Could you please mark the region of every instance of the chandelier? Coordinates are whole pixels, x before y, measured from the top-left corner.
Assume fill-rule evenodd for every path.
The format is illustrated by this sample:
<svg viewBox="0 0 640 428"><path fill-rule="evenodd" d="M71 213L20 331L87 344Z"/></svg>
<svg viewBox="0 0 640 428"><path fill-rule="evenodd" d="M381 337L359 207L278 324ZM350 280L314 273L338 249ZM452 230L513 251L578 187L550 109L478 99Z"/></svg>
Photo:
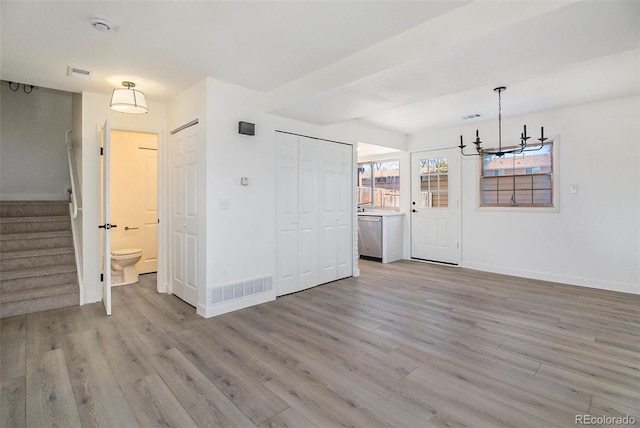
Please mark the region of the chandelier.
<svg viewBox="0 0 640 428"><path fill-rule="evenodd" d="M134 89L135 85L133 82L123 81L122 84L125 88L115 89L113 91L110 105L111 109L124 113L134 113L139 114L148 112L145 96L141 91Z"/></svg>
<svg viewBox="0 0 640 428"><path fill-rule="evenodd" d="M502 157L507 154L519 154L524 152L540 150L544 145L544 141L548 140L544 136L544 127L541 127L540 134L540 138L536 139L540 142L539 146L529 146L527 141L531 138L527 134L527 128L525 123L521 134L519 146L504 148L502 146L502 116L501 93L506 91L506 87L502 86L494 89L494 92L498 92L498 111L499 133L499 141L497 150L490 150L481 147L482 142L480 139L478 130L476 130L476 139L472 142L476 145L476 153L465 154L463 149L467 146L463 143L463 136L460 134L460 143L459 147L463 156L476 156L493 155L498 157Z"/></svg>

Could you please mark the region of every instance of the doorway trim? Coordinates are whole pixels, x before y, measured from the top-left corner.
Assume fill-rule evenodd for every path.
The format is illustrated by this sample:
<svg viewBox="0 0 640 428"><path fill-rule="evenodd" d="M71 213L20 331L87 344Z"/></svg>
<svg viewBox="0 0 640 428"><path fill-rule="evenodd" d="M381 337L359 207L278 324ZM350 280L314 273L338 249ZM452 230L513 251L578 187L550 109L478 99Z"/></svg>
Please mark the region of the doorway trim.
<svg viewBox="0 0 640 428"><path fill-rule="evenodd" d="M164 131L140 128L117 127L119 128L112 128L112 131L121 132L152 134L157 136L158 152L158 174L157 179L158 191L158 228L157 245L158 265L156 283L156 291L159 293L168 293L170 289L168 283L168 267L169 259L167 254L168 250L168 232L167 228L168 210L168 197L166 194L168 187L168 177L166 177L166 140Z"/></svg>

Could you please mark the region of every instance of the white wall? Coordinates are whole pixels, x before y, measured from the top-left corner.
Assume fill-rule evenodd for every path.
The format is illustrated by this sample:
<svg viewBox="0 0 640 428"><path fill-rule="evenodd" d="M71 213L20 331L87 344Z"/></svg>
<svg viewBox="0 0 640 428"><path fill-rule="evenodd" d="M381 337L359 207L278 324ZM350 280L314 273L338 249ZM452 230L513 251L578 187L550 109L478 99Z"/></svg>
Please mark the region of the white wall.
<svg viewBox="0 0 640 428"><path fill-rule="evenodd" d="M83 229L82 238L84 302L90 303L102 300L100 277L101 267L101 258L100 235L98 227L101 217L101 158L99 154L100 142L100 131L106 118L110 116L112 129L145 132L158 134L159 154L160 163L162 164L166 125L166 108L164 104L149 102L149 113L140 115L118 113L109 108L110 95L85 92L82 96L82 185ZM158 275L161 286L166 282L166 260L159 260L159 268ZM160 218L161 224L167 217L166 213L160 212ZM165 237L160 234L159 239L161 248L163 248ZM164 194L164 189L161 184L160 195Z"/></svg>
<svg viewBox="0 0 640 428"><path fill-rule="evenodd" d="M205 224L201 230L205 230L206 288L208 289L261 277L275 276L276 270L276 130L323 138L329 138L348 143L355 144L357 133L325 128L272 115L265 113L264 94L208 78L198 83L177 97L169 106L169 130L197 118L202 126L205 166L205 182L201 200L205 201L206 211ZM274 299L275 291L212 306L206 304L206 290L199 289L198 312L204 316L211 316ZM256 136L238 134L238 121L255 122ZM249 177L249 186L240 185L240 177Z"/></svg>
<svg viewBox="0 0 640 428"><path fill-rule="evenodd" d="M269 276L275 279L276 259L276 130L281 130L322 137L322 129L313 125L281 118L265 113L264 94L211 79L207 79L207 96L206 205L207 218L206 230L207 288L220 286L240 281ZM275 287L272 293L210 308L207 317L275 298ZM238 134L238 121L255 123L255 136L250 136ZM248 177L249 185L244 187L240 183L240 177Z"/></svg>
<svg viewBox="0 0 640 428"><path fill-rule="evenodd" d="M554 179L559 198L558 209L507 208L503 209L478 208L478 182L479 166L477 157L462 158L462 266L476 269L617 291L640 293L640 131L639 126L640 102L637 96L530 114L526 116L503 118L503 140L516 141L525 120L536 139L540 124L545 126L545 135L556 137L557 153ZM449 147L458 145L461 128L447 128L410 136L409 150ZM477 126L487 148L497 141L497 121L486 121L469 125L461 129L467 140L471 141ZM577 194L568 193L571 183L580 186Z"/></svg>
<svg viewBox="0 0 640 428"><path fill-rule="evenodd" d="M43 88L34 88L30 94L25 94L21 84L17 93L11 90L7 82L1 81L0 125L0 200L67 200L66 190L70 185L65 144L65 132L72 128L72 94Z"/></svg>

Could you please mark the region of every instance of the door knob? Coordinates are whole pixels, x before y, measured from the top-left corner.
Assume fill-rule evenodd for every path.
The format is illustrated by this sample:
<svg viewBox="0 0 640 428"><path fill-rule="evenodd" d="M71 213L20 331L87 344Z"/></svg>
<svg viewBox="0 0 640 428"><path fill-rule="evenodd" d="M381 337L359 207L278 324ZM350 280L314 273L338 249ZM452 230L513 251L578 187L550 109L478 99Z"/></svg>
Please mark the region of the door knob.
<svg viewBox="0 0 640 428"><path fill-rule="evenodd" d="M412 212L417 213L415 212L419 212L415 209L412 209Z"/></svg>

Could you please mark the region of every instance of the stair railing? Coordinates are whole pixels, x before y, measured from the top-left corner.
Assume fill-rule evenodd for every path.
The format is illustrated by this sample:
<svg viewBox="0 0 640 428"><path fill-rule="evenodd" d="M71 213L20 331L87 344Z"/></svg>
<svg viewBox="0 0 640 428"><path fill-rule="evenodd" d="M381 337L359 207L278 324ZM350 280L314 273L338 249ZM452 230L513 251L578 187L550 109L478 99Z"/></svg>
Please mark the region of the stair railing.
<svg viewBox="0 0 640 428"><path fill-rule="evenodd" d="M80 305L85 303L82 265L81 244L78 239L77 222L72 220L76 220L78 216L78 211L82 209L78 207L76 192L75 176L73 158L73 146L70 139L72 133L71 129L65 133L65 142L67 153L71 186L70 197L70 213L72 217L71 225L72 237L74 244L74 249L79 289Z"/></svg>
<svg viewBox="0 0 640 428"><path fill-rule="evenodd" d="M77 219L78 210L75 185L74 172L72 158L73 152L73 148L72 144L70 140L71 130L70 130L65 133L65 142L67 153L71 186L71 214L73 219Z"/></svg>

